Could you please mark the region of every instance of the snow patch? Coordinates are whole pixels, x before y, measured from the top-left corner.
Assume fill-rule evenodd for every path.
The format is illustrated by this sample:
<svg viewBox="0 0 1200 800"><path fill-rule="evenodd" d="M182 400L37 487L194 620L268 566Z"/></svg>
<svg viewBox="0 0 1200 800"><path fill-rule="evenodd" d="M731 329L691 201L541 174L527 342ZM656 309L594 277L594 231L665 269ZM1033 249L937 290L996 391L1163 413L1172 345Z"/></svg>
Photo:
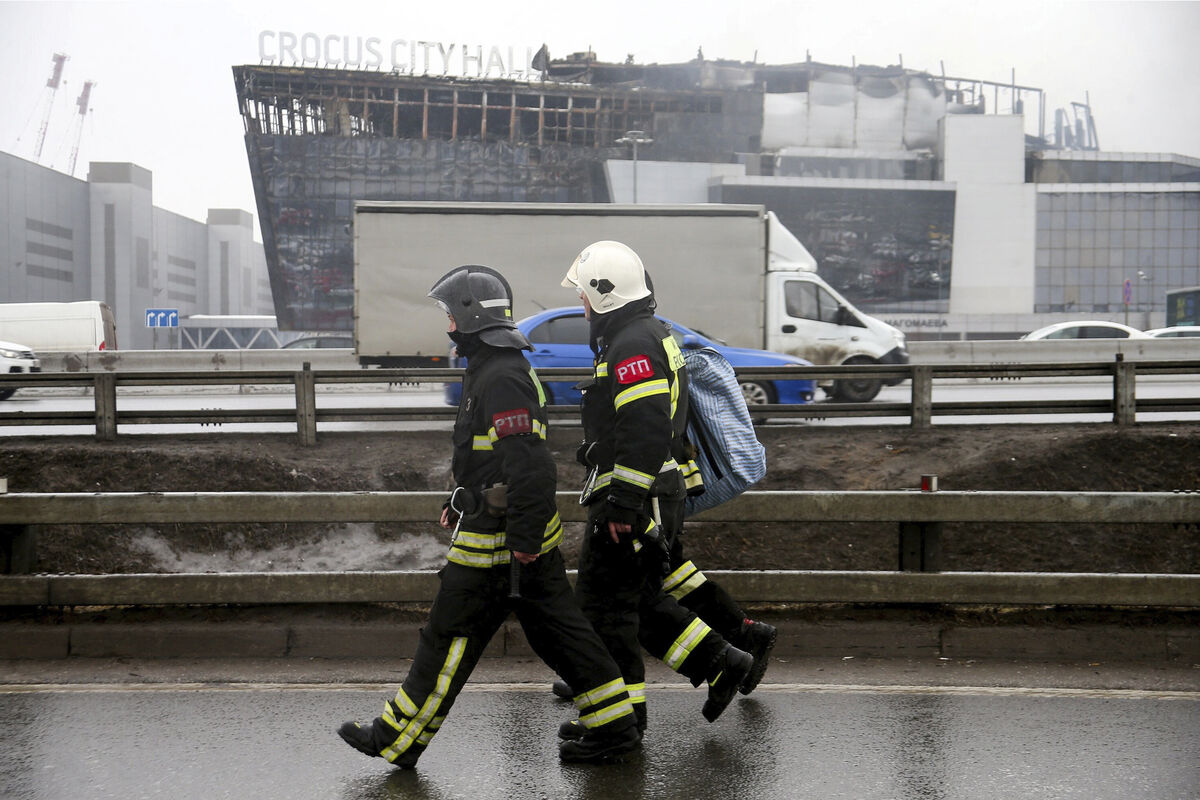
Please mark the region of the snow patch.
<svg viewBox="0 0 1200 800"><path fill-rule="evenodd" d="M314 541L258 550L236 549L232 552L212 553L182 550L152 530L145 530L133 537L132 547L147 554L162 572L288 572L406 570L428 570L441 568L448 546L442 538L431 534L409 534L395 540L383 541L375 534L374 525L367 523L349 523L331 530ZM235 532L227 536L232 542L240 537Z"/></svg>

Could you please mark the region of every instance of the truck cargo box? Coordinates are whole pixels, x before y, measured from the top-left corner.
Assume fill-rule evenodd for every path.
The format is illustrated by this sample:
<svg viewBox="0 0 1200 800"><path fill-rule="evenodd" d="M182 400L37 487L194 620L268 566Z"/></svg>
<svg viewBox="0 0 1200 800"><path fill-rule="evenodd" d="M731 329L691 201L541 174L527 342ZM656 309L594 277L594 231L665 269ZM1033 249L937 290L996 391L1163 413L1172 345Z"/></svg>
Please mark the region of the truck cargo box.
<svg viewBox="0 0 1200 800"><path fill-rule="evenodd" d="M578 252L594 241L611 238L630 245L642 258L664 312L734 346L761 347L763 343L764 275L767 261L765 210L757 205L690 205L680 206L589 204L382 202L359 201L354 205L356 353L363 362L445 355L448 348L445 316L425 295L440 275L461 264L482 264L498 269L509 279L515 295L514 320L546 308L578 303L575 293L559 284Z"/></svg>

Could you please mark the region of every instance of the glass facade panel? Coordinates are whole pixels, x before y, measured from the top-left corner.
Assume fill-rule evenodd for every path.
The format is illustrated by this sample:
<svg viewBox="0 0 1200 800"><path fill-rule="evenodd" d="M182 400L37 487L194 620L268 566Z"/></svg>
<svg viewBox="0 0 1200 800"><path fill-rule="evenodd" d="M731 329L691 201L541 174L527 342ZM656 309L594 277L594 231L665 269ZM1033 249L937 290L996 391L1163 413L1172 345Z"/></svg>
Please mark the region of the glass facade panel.
<svg viewBox="0 0 1200 800"><path fill-rule="evenodd" d="M952 263L952 240L955 195L953 191L770 186L727 183L722 185L718 202L762 204L773 211L815 257L825 280L865 312L930 312L948 310Z"/></svg>
<svg viewBox="0 0 1200 800"><path fill-rule="evenodd" d="M1053 154L1043 154L1034 163L1032 172L1034 183L1148 183L1191 182L1200 181L1200 167L1191 164L1164 160L1152 161L1086 160L1057 157Z"/></svg>
<svg viewBox="0 0 1200 800"><path fill-rule="evenodd" d="M1121 288L1125 279L1136 281L1130 310L1145 311L1161 310L1166 290L1195 284L1200 263L1199 233L1200 215L1187 209L1198 203L1200 192L1137 192L1057 193L1039 196L1035 287L1052 287L1036 293L1034 312L1066 311L1097 312L1124 307ZM1052 208L1073 208L1078 197L1078 208L1090 210L1053 213ZM1146 274L1139 282L1138 271Z"/></svg>
<svg viewBox="0 0 1200 800"><path fill-rule="evenodd" d="M252 135L249 150L253 175L268 191L258 191L265 251L279 273L272 286L280 330L351 330L353 326L353 246L350 226L353 199L469 201L602 202L609 200L592 167L593 152L585 160L563 145L519 149L506 143L427 141L333 137Z"/></svg>

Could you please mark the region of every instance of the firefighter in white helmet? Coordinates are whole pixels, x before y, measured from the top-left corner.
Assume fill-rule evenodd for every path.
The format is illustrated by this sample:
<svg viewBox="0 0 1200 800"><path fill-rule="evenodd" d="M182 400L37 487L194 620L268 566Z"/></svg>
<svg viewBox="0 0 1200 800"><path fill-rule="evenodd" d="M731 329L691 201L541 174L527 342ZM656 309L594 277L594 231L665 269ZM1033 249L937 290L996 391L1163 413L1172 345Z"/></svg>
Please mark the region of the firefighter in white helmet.
<svg viewBox="0 0 1200 800"><path fill-rule="evenodd" d="M662 587L671 570L670 559L682 526L686 481L682 467L690 458L684 433L687 408L686 375L682 353L667 327L654 317L655 301L642 261L630 247L615 241L599 241L585 248L570 267L562 284L578 291L588 317L595 362L593 378L585 384L582 411L585 439L578 456L589 470L580 502L588 507L588 524L581 550L577 592L582 608L620 666L643 729L646 719L643 648L698 685L708 681L708 696L701 713L714 722L753 669L753 657L727 641ZM567 722L560 731L567 744L583 727Z"/></svg>

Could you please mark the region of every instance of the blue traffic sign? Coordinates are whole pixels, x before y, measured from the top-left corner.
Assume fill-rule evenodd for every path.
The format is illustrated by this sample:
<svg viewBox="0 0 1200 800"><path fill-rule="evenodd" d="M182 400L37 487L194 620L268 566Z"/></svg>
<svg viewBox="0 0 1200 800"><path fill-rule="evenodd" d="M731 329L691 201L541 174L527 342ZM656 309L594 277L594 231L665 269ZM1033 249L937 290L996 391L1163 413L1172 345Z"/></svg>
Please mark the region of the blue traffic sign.
<svg viewBox="0 0 1200 800"><path fill-rule="evenodd" d="M1125 279L1123 285L1123 303L1128 306L1132 300L1132 283L1131 279Z"/></svg>
<svg viewBox="0 0 1200 800"><path fill-rule="evenodd" d="M146 324L147 328L166 327L175 328L179 327L179 320L178 309L146 309Z"/></svg>

